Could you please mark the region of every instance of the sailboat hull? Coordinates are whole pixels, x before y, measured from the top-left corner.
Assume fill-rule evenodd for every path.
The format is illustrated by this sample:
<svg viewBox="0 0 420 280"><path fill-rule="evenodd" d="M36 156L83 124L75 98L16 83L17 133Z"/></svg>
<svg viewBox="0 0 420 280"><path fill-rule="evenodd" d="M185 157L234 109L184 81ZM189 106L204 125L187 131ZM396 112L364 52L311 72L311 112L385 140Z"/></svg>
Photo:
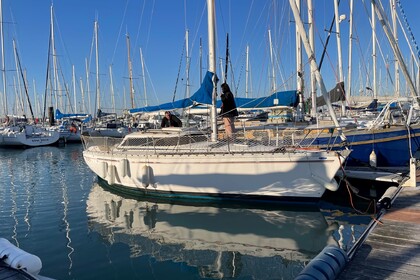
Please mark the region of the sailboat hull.
<svg viewBox="0 0 420 280"><path fill-rule="evenodd" d="M216 149L210 152L204 148L201 152L191 153L178 153L172 152L161 153L119 149L115 149L111 151L103 150L96 145L85 150L83 154L86 162L90 169L109 184L121 187L126 190L135 191L149 195L188 196L192 195L210 198L251 198L256 199L277 198L294 198L299 199L320 198L328 187L336 185L334 177L349 152L345 151L339 156L337 152L315 151L304 150L291 152L271 151L261 152L234 152L234 145L229 153L224 153Z"/></svg>
<svg viewBox="0 0 420 280"><path fill-rule="evenodd" d="M27 125L28 126L21 127L17 126L9 127L1 131L0 143L0 147L10 146L19 147L33 147L53 145L57 143L59 139L60 135L57 131L50 131L45 129Z"/></svg>
<svg viewBox="0 0 420 280"><path fill-rule="evenodd" d="M379 130L370 131L366 129L357 129L345 131L349 147L353 150L351 156L347 159L346 166L350 167L357 166L369 166L369 156L373 150L377 156L377 167L404 167L408 166L410 159L420 147L420 126L416 125L412 125L409 132L405 126L394 126L390 128L386 128ZM336 149L342 146L341 140L337 136L318 137L313 144L319 147L324 147L331 143L332 139L337 139L334 145Z"/></svg>

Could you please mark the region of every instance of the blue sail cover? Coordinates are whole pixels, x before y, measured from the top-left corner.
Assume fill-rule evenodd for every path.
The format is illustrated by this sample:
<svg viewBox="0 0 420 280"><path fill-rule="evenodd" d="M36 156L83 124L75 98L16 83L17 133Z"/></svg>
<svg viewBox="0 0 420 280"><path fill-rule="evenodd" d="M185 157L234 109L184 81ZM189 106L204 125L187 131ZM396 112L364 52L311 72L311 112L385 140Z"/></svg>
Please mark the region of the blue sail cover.
<svg viewBox="0 0 420 280"><path fill-rule="evenodd" d="M195 105L207 104L212 105L212 98L213 84L212 79L214 74L210 72L207 72L201 85L200 89L189 98L187 98L154 106L150 106L130 109L129 111L131 114L136 113L150 112L171 110L185 108ZM274 93L267 97L253 98L244 98L238 97L234 99L238 108L248 109L265 108L280 106L296 107L298 103L298 95L296 89L291 91L283 91ZM218 100L216 105L219 109L221 105L221 100Z"/></svg>
<svg viewBox="0 0 420 280"><path fill-rule="evenodd" d="M149 112L168 110L172 110L176 109L185 108L198 104L212 104L212 98L213 84L212 80L214 73L207 71L203 81L198 91L195 92L191 97L183 99L154 106L150 106L139 108L134 108L129 110L130 113Z"/></svg>
<svg viewBox="0 0 420 280"><path fill-rule="evenodd" d="M86 118L90 116L89 114L85 114L81 113L77 114L68 114L60 113L62 112L58 109L56 109L55 116L56 119L69 118Z"/></svg>
<svg viewBox="0 0 420 280"><path fill-rule="evenodd" d="M281 106L296 107L298 104L298 95L296 90L276 92L267 97L253 98L248 98L236 97L235 100L237 108L248 109L268 108L272 107ZM217 107L221 107L221 101L217 101Z"/></svg>

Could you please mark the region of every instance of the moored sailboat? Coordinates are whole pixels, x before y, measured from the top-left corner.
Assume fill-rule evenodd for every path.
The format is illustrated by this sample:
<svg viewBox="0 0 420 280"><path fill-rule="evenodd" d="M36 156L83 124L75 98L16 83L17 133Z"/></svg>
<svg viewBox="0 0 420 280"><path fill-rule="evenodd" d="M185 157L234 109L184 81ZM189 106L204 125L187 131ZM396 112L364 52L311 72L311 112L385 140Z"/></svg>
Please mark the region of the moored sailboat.
<svg viewBox="0 0 420 280"><path fill-rule="evenodd" d="M11 146L18 147L34 147L52 145L57 143L60 136L58 131L48 130L43 127L39 127L35 125L29 124L20 124L6 127L5 129L0 132L0 147L7 147Z"/></svg>
<svg viewBox="0 0 420 280"><path fill-rule="evenodd" d="M236 134L235 139L223 137L218 131L216 113L216 92L217 86L215 53L214 10L214 0L208 0L209 50L210 63L209 70L199 90L185 102L188 106L196 104L211 104L211 130L202 130L195 128L168 128L131 133L121 140L106 138L83 137L85 148L83 155L88 166L102 179L124 191L145 194L152 196L210 198L258 200L317 200L322 196L326 189L335 190L339 187L333 178L349 154L350 150L335 151L305 147L301 145L284 145L279 136L273 137L269 132L260 134L258 137L250 136L245 132Z"/></svg>

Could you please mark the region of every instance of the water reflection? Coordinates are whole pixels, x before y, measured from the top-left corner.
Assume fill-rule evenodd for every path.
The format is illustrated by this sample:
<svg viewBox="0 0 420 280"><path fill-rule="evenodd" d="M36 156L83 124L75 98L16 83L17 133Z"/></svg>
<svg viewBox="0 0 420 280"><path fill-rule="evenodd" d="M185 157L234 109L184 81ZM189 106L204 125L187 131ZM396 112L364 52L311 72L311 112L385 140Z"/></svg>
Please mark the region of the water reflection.
<svg viewBox="0 0 420 280"><path fill-rule="evenodd" d="M87 209L90 230L98 232L111 245L117 242L126 243L130 248L130 257L148 256L158 261L184 262L197 269L200 276L208 278L245 277L251 276L260 279L293 279L311 259L319 253L325 246L337 243L332 236L332 231L338 228L329 225L319 209L273 209L229 207L215 207L207 205L191 205L131 199L111 192L96 183L88 196Z"/></svg>

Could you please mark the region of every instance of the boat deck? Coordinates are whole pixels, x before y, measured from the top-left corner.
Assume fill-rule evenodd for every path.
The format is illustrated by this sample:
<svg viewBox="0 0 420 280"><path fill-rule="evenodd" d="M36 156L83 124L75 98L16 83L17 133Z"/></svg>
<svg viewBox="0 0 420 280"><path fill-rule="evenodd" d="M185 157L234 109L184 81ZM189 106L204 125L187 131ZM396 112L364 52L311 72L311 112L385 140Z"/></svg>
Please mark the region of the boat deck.
<svg viewBox="0 0 420 280"><path fill-rule="evenodd" d="M404 187L397 195L390 209L383 211L383 216L378 215L379 219L375 222L373 229L369 232L366 240L356 250L350 261L344 269L337 279L343 280L354 279L419 279L420 271L420 198L419 177L417 177L417 187Z"/></svg>

